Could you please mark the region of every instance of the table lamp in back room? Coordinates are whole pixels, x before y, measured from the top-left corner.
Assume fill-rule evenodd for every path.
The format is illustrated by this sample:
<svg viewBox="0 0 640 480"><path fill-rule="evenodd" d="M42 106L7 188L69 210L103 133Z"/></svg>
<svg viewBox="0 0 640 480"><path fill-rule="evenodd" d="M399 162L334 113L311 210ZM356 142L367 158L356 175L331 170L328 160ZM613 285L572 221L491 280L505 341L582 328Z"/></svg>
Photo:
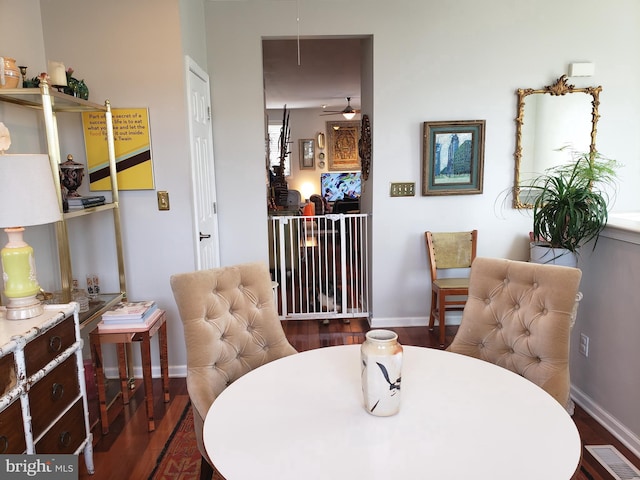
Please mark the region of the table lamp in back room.
<svg viewBox="0 0 640 480"><path fill-rule="evenodd" d="M41 303L36 297L41 290L36 277L35 261L33 248L23 240L24 227L52 223L61 220L60 208L48 155L44 154L4 154L0 150L0 228L4 228L9 240L1 252L4 292L6 300L6 318L10 320L22 320L40 315L44 311Z"/></svg>

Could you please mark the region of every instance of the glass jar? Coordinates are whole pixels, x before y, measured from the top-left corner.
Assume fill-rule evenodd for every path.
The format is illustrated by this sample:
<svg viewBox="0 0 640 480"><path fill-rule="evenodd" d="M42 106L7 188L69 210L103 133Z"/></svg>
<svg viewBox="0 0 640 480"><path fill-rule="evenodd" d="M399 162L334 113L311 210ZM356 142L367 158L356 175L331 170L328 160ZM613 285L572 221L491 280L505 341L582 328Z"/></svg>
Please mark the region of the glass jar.
<svg viewBox="0 0 640 480"><path fill-rule="evenodd" d="M71 294L71 300L77 302L79 305L79 313L83 313L89 311L89 298L86 291L79 288L79 284L77 279L73 279L72 283L73 287Z"/></svg>
<svg viewBox="0 0 640 480"><path fill-rule="evenodd" d="M400 390L403 348L398 342L396 333L389 330L376 329L366 333L366 339L361 348L362 387L364 400L364 407L370 414L378 416L390 416L396 414L400 407Z"/></svg>

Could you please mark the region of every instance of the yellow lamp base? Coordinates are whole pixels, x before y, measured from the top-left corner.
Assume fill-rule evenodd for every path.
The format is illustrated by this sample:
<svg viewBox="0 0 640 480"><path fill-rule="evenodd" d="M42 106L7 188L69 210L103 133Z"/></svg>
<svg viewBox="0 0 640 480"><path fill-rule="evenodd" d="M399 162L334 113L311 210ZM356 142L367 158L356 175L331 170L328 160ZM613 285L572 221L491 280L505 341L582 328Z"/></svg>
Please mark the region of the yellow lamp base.
<svg viewBox="0 0 640 480"><path fill-rule="evenodd" d="M28 296L30 297L14 298L9 298L6 307L6 319L11 320L23 320L41 315L44 311L42 303L34 296Z"/></svg>
<svg viewBox="0 0 640 480"><path fill-rule="evenodd" d="M44 311L42 304L35 296L41 291L36 276L33 248L23 240L24 227L5 228L9 241L0 252L4 285L4 293L7 298L6 315L7 320L23 320L41 315Z"/></svg>

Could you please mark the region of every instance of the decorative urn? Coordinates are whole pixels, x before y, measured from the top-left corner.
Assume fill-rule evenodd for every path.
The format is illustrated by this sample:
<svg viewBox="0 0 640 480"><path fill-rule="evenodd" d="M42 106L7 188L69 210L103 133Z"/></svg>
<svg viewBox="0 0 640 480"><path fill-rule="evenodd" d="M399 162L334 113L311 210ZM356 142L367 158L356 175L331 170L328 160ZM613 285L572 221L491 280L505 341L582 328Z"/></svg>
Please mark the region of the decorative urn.
<svg viewBox="0 0 640 480"><path fill-rule="evenodd" d="M60 179L61 183L67 190L67 197L77 197L82 196L76 191L81 185L84 175L84 165L73 161L73 156L69 154L66 161L60 165Z"/></svg>

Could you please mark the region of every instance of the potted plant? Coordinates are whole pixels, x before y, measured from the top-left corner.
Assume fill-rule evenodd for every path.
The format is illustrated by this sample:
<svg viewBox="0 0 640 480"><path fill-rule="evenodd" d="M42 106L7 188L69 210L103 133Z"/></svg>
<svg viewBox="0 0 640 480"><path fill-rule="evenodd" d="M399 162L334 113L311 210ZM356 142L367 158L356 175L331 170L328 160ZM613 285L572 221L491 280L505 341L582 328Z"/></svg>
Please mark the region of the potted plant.
<svg viewBox="0 0 640 480"><path fill-rule="evenodd" d="M595 152L573 154L573 162L553 167L547 170L524 187L530 190L535 198L533 206L533 227L531 247L531 260L540 263L557 263L573 266L577 265L578 249L593 239L595 248L599 235L607 223L610 194L615 191L617 184L616 170L619 166L617 161L605 157Z"/></svg>

